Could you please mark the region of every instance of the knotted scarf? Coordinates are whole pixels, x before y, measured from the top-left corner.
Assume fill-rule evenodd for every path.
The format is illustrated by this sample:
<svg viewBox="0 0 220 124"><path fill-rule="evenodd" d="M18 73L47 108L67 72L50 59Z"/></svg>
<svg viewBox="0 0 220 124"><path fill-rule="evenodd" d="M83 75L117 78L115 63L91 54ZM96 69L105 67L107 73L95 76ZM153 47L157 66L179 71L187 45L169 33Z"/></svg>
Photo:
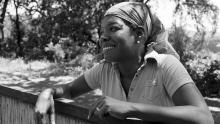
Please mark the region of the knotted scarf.
<svg viewBox="0 0 220 124"><path fill-rule="evenodd" d="M148 7L148 6L143 3L139 2L123 2L115 5L108 9L104 15L104 17L110 15L118 17L127 21L130 22L131 26L135 28L136 27L140 27L143 29L148 42L147 43L155 42L153 43L155 43L152 47L153 49L159 53L164 53L171 54L175 56L179 59L179 55L176 52L172 46L168 41L168 34L165 30L163 25L156 15L153 15Z"/></svg>

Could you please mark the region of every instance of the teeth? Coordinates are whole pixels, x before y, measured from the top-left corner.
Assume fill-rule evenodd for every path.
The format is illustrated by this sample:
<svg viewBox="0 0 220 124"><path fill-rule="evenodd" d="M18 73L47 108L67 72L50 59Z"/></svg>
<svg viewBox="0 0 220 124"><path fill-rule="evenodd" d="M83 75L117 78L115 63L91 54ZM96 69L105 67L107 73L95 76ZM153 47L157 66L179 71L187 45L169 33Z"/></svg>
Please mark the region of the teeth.
<svg viewBox="0 0 220 124"><path fill-rule="evenodd" d="M115 48L113 47L104 47L103 50L104 51Z"/></svg>

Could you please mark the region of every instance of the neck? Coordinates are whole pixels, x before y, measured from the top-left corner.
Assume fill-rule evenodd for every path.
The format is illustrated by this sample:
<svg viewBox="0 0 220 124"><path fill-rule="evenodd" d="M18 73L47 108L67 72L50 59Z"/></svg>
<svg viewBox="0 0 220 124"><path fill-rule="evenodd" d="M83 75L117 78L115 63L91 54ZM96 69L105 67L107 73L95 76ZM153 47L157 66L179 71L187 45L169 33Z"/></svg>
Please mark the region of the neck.
<svg viewBox="0 0 220 124"><path fill-rule="evenodd" d="M128 61L119 62L118 65L120 73L122 77L131 78L133 78L136 72L141 65L142 63L138 57L137 59L133 59Z"/></svg>

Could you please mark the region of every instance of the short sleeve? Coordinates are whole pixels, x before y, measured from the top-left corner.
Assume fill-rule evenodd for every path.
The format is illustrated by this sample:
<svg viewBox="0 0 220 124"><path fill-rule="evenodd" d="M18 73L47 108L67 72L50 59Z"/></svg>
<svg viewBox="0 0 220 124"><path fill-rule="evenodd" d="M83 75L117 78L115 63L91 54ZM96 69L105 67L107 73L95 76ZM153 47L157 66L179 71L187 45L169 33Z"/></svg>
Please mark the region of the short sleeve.
<svg viewBox="0 0 220 124"><path fill-rule="evenodd" d="M172 99L173 94L177 91L177 89L184 85L188 83L193 83L193 81L189 74L185 68L182 64L178 59L171 55L169 55L164 59L163 66L163 78L164 82L163 82L167 92Z"/></svg>
<svg viewBox="0 0 220 124"><path fill-rule="evenodd" d="M85 72L84 75L86 81L88 85L91 89L95 89L100 88L101 71L102 65L103 64L98 64L96 65L90 69Z"/></svg>

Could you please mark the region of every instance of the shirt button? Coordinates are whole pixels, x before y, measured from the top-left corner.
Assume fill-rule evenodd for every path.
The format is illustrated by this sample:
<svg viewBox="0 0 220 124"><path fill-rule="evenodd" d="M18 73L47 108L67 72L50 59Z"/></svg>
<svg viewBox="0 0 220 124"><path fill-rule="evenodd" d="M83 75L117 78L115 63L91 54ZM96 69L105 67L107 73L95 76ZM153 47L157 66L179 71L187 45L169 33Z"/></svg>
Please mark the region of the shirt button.
<svg viewBox="0 0 220 124"><path fill-rule="evenodd" d="M133 91L134 89L135 88L130 88L130 91Z"/></svg>

